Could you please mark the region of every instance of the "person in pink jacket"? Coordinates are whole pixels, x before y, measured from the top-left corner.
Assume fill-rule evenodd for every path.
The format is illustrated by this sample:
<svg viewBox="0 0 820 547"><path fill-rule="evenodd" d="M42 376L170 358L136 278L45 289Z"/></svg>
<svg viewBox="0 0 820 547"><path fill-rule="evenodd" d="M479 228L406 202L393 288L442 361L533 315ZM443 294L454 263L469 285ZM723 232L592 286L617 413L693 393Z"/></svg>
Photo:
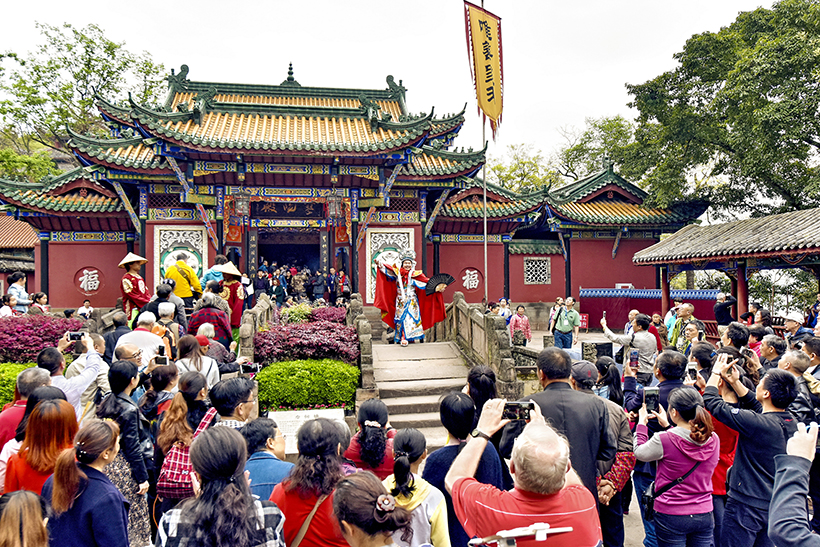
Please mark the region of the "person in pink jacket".
<svg viewBox="0 0 820 547"><path fill-rule="evenodd" d="M647 421L649 417L645 404L640 410L635 439L635 456L639 461L658 461L654 489L656 493L679 479L684 479L656 497L654 506L655 512L655 530L659 547L668 547L682 545L689 547L710 547L713 540L713 527L712 476L719 459L720 441L715 433L711 417L706 410L702 396L692 387L682 387L672 391L668 397L669 417L662 407L652 414L662 427L668 427L671 420L675 427L648 438Z"/></svg>
<svg viewBox="0 0 820 547"><path fill-rule="evenodd" d="M524 315L525 309L524 305L519 305L516 309L516 313L511 318L509 322L511 342L514 338L515 331L522 331L525 337L524 346L526 346L526 343L532 340L531 328L528 317Z"/></svg>

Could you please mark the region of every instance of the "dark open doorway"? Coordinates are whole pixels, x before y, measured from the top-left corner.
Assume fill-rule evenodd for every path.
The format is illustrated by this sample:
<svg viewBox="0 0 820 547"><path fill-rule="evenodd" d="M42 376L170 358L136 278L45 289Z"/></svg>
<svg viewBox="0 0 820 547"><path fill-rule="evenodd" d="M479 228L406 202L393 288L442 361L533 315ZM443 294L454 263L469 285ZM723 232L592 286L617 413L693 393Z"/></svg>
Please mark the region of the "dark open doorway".
<svg viewBox="0 0 820 547"><path fill-rule="evenodd" d="M295 265L298 269L307 266L313 273L320 268L320 248L318 232L264 232L260 231L260 238L258 250L259 261L266 260L270 263L275 262L280 266L284 264Z"/></svg>

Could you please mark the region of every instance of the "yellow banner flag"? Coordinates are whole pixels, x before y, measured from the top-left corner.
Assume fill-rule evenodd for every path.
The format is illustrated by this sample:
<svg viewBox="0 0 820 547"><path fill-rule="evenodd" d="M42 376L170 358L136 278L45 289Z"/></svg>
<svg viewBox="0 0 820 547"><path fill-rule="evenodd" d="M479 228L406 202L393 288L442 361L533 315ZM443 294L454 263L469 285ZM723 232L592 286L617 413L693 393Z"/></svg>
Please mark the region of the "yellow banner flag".
<svg viewBox="0 0 820 547"><path fill-rule="evenodd" d="M500 18L478 6L465 1L465 21L471 72L476 92L479 110L485 117L489 118L494 138L502 117L503 105L503 69L501 27Z"/></svg>

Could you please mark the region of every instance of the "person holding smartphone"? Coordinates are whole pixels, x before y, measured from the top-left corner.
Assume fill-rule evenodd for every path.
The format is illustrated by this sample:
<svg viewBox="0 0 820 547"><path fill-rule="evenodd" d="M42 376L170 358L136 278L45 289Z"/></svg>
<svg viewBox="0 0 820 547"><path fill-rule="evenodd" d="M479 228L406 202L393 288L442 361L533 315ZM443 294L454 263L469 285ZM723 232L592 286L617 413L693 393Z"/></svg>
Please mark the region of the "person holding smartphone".
<svg viewBox="0 0 820 547"><path fill-rule="evenodd" d="M637 381L646 387L652 383L653 362L657 349L656 339L648 330L651 323L650 317L645 314L639 314L632 320L633 332L628 335L617 335L608 328L606 318L602 318L600 323L603 328L604 334L608 339L625 347L624 356L624 368L628 368L630 364L630 349L638 349L638 368L636 375Z"/></svg>

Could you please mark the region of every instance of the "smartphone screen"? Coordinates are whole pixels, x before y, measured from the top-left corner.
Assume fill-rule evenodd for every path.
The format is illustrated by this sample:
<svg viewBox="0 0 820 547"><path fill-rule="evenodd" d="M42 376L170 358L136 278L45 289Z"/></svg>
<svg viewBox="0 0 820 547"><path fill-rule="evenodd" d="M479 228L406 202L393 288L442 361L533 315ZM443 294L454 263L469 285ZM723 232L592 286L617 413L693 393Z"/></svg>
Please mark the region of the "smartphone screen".
<svg viewBox="0 0 820 547"><path fill-rule="evenodd" d="M530 412L534 407L534 402L509 402L505 404L502 415L502 419L519 420L530 420Z"/></svg>
<svg viewBox="0 0 820 547"><path fill-rule="evenodd" d="M687 369L689 377L692 381L697 379L697 375L698 373L696 367L691 366Z"/></svg>
<svg viewBox="0 0 820 547"><path fill-rule="evenodd" d="M651 413L659 411L659 388L655 387L648 387L644 389L644 402L647 408L647 412Z"/></svg>
<svg viewBox="0 0 820 547"><path fill-rule="evenodd" d="M631 349L629 353L629 365L634 369L639 369L639 350L635 349Z"/></svg>

